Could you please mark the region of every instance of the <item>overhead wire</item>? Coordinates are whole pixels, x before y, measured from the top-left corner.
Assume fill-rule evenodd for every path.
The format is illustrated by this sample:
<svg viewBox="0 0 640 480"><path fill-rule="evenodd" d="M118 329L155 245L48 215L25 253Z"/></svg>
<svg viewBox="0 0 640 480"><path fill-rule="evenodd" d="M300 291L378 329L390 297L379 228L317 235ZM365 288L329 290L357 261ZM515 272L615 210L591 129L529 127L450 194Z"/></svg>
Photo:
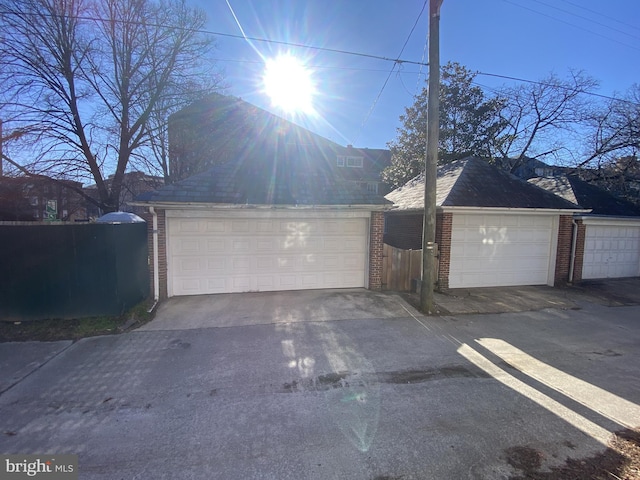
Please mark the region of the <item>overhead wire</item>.
<svg viewBox="0 0 640 480"><path fill-rule="evenodd" d="M631 37L636 39L640 39L638 35L631 34L629 33L601 22L591 19L587 17L556 6L539 0L533 0L534 2L570 15L582 19L600 26Z"/></svg>
<svg viewBox="0 0 640 480"><path fill-rule="evenodd" d="M597 15L604 18L608 19L636 30L640 30L640 26L631 24L618 19L600 12L595 11L577 3L567 0L560 0L565 3Z"/></svg>
<svg viewBox="0 0 640 480"><path fill-rule="evenodd" d="M367 122L375 108L391 77L395 68L401 64L394 62L390 71L386 78L371 107L365 116L358 132L352 144L356 144ZM398 55L399 58L403 53L421 17L424 12L429 0L425 0L421 9Z"/></svg>
<svg viewBox="0 0 640 480"><path fill-rule="evenodd" d="M561 19L526 6L520 4L510 0L501 0L505 3L524 9L545 17L570 26L587 32L591 34L608 40L612 42L617 43L626 47L636 50L640 51L640 47L633 46L623 42L619 41L607 36L593 31L589 29Z"/></svg>
<svg viewBox="0 0 640 480"><path fill-rule="evenodd" d="M185 27L173 27L177 29L188 30L198 33L212 35L277 44L294 47L369 58L394 63L393 69L388 73L392 74L396 66L406 64L419 65L421 70L423 66L429 66L428 62L409 60L399 58L407 44L418 22L427 2L426 0L423 8L402 48L400 55L396 58L359 52L343 50L291 42L239 35L203 29L189 29ZM547 86L558 86L547 82L531 80L513 76L477 71L476 74L526 83ZM636 105L640 105L638 103L617 97L584 91L583 94L610 100L619 101ZM91 16L78 15L72 17L78 20L86 20L106 23L107 19ZM384 69L367 69L343 67L317 66L313 68L332 68L350 70L377 71L388 71ZM507 0L502 1L556 20L559 19ZM255 61L230 59L220 61L230 61L240 63L259 63ZM18 13L6 10L0 10L0 14L17 15ZM146 23L147 26L165 27L168 25ZM53 17L53 15L38 12L38 16ZM136 23L141 24L140 22L120 21L124 23ZM21 11L20 15L29 15ZM414 74L417 72L403 72ZM377 98L382 94L383 88Z"/></svg>
<svg viewBox="0 0 640 480"><path fill-rule="evenodd" d="M420 84L420 76L422 75L422 71L423 65L420 65L419 71L418 71L416 83L416 87L414 95L417 95L419 90ZM428 32L426 33L423 51L421 59L422 62L426 56L428 48Z"/></svg>

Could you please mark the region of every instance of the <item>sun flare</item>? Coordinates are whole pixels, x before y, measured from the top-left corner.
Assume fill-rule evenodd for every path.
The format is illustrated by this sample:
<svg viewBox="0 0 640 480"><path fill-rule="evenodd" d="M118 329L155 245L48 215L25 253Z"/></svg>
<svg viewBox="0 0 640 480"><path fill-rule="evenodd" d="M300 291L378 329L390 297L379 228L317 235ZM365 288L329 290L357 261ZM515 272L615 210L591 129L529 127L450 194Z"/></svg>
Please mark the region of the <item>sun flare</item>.
<svg viewBox="0 0 640 480"><path fill-rule="evenodd" d="M313 82L311 72L297 59L290 55L282 55L272 59L267 60L263 80L265 93L270 97L272 105L280 108L289 113L310 113L314 112L313 101L315 93L315 86Z"/></svg>

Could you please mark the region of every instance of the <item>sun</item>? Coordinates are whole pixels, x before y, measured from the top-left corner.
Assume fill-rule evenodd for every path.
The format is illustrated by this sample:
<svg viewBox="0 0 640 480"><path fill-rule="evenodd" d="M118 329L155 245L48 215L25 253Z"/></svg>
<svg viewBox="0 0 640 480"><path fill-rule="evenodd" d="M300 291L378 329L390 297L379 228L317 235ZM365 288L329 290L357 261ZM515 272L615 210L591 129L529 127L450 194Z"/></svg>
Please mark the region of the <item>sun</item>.
<svg viewBox="0 0 640 480"><path fill-rule="evenodd" d="M271 100L272 105L290 113L314 113L313 101L316 92L311 73L297 58L287 54L266 61L265 70L263 78L264 90Z"/></svg>

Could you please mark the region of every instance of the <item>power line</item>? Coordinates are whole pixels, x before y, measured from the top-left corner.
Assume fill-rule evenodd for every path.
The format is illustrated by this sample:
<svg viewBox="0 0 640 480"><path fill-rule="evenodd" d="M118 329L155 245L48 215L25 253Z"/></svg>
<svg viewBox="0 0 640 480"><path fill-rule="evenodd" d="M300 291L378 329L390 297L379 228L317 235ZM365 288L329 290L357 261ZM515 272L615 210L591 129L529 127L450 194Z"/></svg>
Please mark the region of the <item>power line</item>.
<svg viewBox="0 0 640 480"><path fill-rule="evenodd" d="M355 144L359 138L367 122L375 108L383 92L386 87L391 76L396 66L401 65L395 61L390 71L372 105L362 122L360 129L354 140L351 144ZM402 55L425 9L428 2L428 0L425 0L421 9L415 21L413 26L410 31L404 43L398 56L399 57Z"/></svg>
<svg viewBox="0 0 640 480"><path fill-rule="evenodd" d="M540 81L536 81L510 76L477 71L473 73L479 75L505 79L526 83L563 89L568 90L572 87L564 87L566 86ZM634 105L640 105L640 104L629 100L618 98L611 96L600 94L594 93L596 92L583 91L582 94L588 95L605 99L617 101Z"/></svg>
<svg viewBox="0 0 640 480"><path fill-rule="evenodd" d="M429 66L428 62L394 58L364 53L303 44L255 37L245 37L240 35L225 33L204 29L191 29L176 26L171 28L183 30L188 30L203 34L215 35L245 40L246 39L268 43L285 45L295 47L348 55L365 57L385 61L393 62L394 66L389 73L391 75L396 65L409 64L422 66ZM478 75L488 76L526 83L563 88L569 88L546 82L531 80L512 76L476 71ZM584 94L610 100L618 101L635 105L640 105L635 102L615 97L585 91ZM42 13L19 13L4 10L0 11L0 15L21 15L40 16L54 18L54 15ZM77 20L83 20L99 22L107 22L108 20L103 18L90 16L68 16ZM314 66L311 68L332 68L350 70L377 71L386 72L387 70L377 70L342 67ZM555 18L507 0L502 1L534 12L553 19ZM145 23L146 26L165 28L168 25ZM243 60L222 60L243 63L258 63L254 61ZM142 25L141 22L124 21L120 20L117 22ZM410 37L420 17L419 16L410 33ZM408 42L408 38L403 47L402 52ZM403 72L413 74L417 72Z"/></svg>
<svg viewBox="0 0 640 480"><path fill-rule="evenodd" d="M420 65L420 68L417 75L416 86L414 95L417 95L418 93L420 82L420 76L422 75L422 71L423 65ZM425 39L421 61L424 61L424 59L427 53L428 45L428 32L425 38Z"/></svg>
<svg viewBox="0 0 640 480"><path fill-rule="evenodd" d="M254 41L307 49L347 55L357 56L385 61L391 61L397 64L410 64L427 66L429 64L415 61L398 58L392 58L383 56L351 51L336 49L305 44L254 37L240 35L214 31L205 29L192 29L184 27L170 26L177 30L187 30L196 33ZM167 25L148 23L137 22L120 20L110 20L98 17L78 15L69 15L68 18L72 18L76 20L84 20L98 22L110 22L125 23L133 25L146 26L162 28L166 28ZM20 15L39 16L53 18L56 16L52 14L23 12L18 13L10 11L0 11L0 15Z"/></svg>
<svg viewBox="0 0 640 480"><path fill-rule="evenodd" d="M597 33L591 30L577 25L550 15L514 2L510 0L502 0L503 2L532 12L570 26L587 32L591 34L608 40L612 42L617 43L626 47L636 50L640 50L640 48L619 41L611 38L607 36Z"/></svg>
<svg viewBox="0 0 640 480"><path fill-rule="evenodd" d="M630 24L615 18L585 7L582 5L572 2L568 0L561 0L568 4L573 6L595 14L602 17L613 21L631 28L638 30L640 29L637 25Z"/></svg>
<svg viewBox="0 0 640 480"><path fill-rule="evenodd" d="M640 39L638 36L608 25L570 11L570 10L563 9L554 5L549 4L540 0L534 0L535 2L548 7L559 11L568 14L595 24L614 31L631 37L635 39Z"/></svg>

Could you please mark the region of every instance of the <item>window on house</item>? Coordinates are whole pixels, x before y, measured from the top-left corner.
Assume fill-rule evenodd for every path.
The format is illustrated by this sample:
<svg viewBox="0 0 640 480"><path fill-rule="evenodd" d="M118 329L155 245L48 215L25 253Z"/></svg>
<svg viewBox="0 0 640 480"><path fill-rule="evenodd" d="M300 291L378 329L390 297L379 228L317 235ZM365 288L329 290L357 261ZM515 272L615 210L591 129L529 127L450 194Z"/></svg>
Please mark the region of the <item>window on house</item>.
<svg viewBox="0 0 640 480"><path fill-rule="evenodd" d="M378 192L378 183L376 182L370 182L368 183L367 184L367 190L369 193L373 193L377 194Z"/></svg>
<svg viewBox="0 0 640 480"><path fill-rule="evenodd" d="M342 167L346 166L347 167L363 168L363 157L351 156L337 156L337 166Z"/></svg>
<svg viewBox="0 0 640 480"><path fill-rule="evenodd" d="M346 163L347 167L351 167L362 168L363 166L363 157L347 157L346 159Z"/></svg>

